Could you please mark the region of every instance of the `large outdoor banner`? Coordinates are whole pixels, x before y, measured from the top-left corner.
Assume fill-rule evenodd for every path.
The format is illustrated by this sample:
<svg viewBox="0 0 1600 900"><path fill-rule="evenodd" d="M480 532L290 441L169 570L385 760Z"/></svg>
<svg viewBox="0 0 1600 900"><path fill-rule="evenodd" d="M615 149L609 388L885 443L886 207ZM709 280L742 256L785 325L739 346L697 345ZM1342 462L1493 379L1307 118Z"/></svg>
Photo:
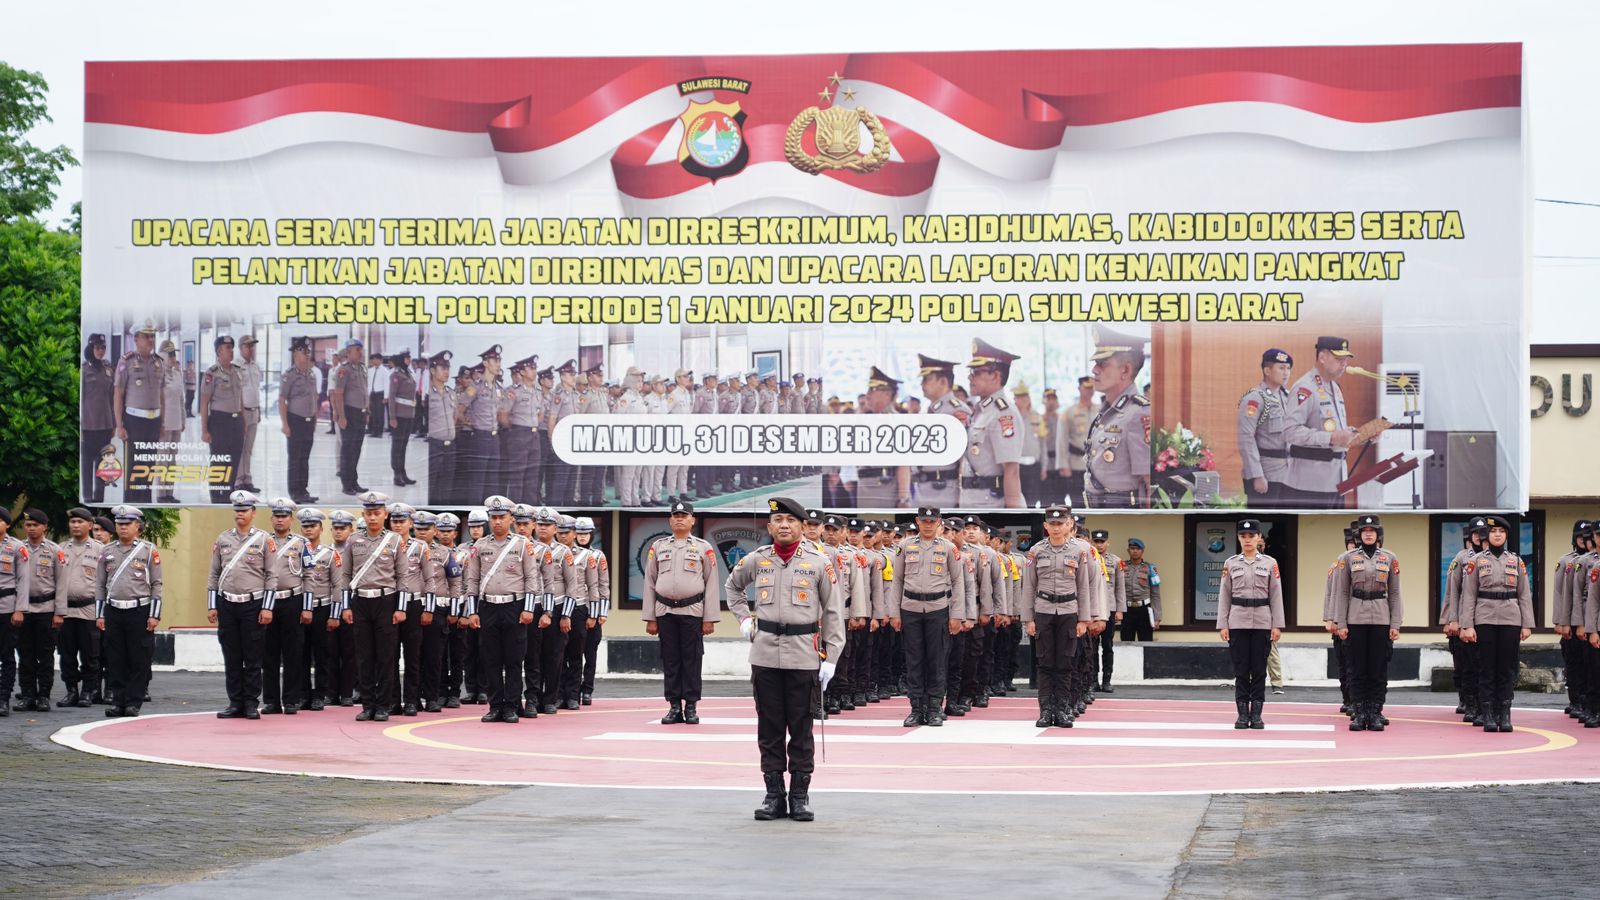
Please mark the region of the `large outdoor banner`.
<svg viewBox="0 0 1600 900"><path fill-rule="evenodd" d="M677 498L742 513L776 492L837 509L1018 508L1068 499L1083 508L1472 509L1526 506L1526 181L1520 45L935 53L743 57L89 63L87 73L82 419L83 494L91 502L222 503L233 486L337 504L370 487L419 505L475 506L489 493L567 508L660 508Z"/></svg>

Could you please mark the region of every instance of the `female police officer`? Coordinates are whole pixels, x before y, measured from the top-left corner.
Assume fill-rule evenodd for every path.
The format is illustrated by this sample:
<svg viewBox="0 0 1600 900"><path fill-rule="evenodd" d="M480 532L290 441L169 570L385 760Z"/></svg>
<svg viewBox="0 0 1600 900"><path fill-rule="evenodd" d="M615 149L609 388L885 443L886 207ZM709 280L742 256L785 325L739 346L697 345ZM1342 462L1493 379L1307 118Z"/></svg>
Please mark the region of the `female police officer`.
<svg viewBox="0 0 1600 900"><path fill-rule="evenodd" d="M1510 710L1518 667L1518 643L1529 638L1534 622L1530 589L1525 565L1521 557L1506 546L1509 526L1504 516L1485 516L1489 530L1488 549L1468 561L1463 574L1459 618L1462 641L1478 644L1479 700L1484 709L1484 731L1489 732L1511 732Z"/></svg>
<svg viewBox="0 0 1600 900"><path fill-rule="evenodd" d="M1262 543L1260 523L1253 519L1243 519L1237 527L1241 551L1224 562L1220 588L1217 621L1222 640L1228 643L1235 673L1236 729L1264 729L1261 713L1264 702L1266 669L1270 643L1278 640L1285 622L1283 610L1280 569L1273 558L1259 552Z"/></svg>

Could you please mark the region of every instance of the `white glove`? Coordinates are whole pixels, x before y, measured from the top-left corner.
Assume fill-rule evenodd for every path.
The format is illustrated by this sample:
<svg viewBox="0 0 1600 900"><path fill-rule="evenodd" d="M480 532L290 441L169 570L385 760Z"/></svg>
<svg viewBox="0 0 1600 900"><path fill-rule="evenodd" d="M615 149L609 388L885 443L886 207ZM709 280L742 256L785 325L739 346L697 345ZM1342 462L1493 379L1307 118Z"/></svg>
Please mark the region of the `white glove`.
<svg viewBox="0 0 1600 900"><path fill-rule="evenodd" d="M819 675L822 690L826 691L828 684L831 680L837 668L837 664L831 661L824 660L820 662Z"/></svg>
<svg viewBox="0 0 1600 900"><path fill-rule="evenodd" d="M741 620L739 626L741 634L749 641L753 642L757 631L756 619L752 616Z"/></svg>

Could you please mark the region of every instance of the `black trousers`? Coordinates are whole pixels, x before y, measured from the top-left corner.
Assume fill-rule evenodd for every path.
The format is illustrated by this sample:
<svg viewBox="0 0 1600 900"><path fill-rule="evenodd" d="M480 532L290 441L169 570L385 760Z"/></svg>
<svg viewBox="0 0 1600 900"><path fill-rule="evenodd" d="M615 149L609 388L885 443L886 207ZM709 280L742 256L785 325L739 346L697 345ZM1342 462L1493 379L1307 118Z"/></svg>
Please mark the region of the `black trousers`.
<svg viewBox="0 0 1600 900"><path fill-rule="evenodd" d="M65 618L58 637L58 649L62 679L70 690L82 684L84 692L90 693L98 688L101 676L101 633L96 626L95 619Z"/></svg>
<svg viewBox="0 0 1600 900"><path fill-rule="evenodd" d="M1388 637L1389 625L1366 624L1362 625L1350 625L1347 649L1352 687L1352 695L1356 702L1380 705L1384 702L1387 689L1387 666L1392 644Z"/></svg>
<svg viewBox="0 0 1600 900"><path fill-rule="evenodd" d="M421 663L421 678L419 692L424 701L442 701L445 695L443 680L445 646L447 641L447 612L442 610L432 614L430 624L422 626Z"/></svg>
<svg viewBox="0 0 1600 900"><path fill-rule="evenodd" d="M387 419L384 394L369 391L369 408L371 415L368 425L367 432L374 437L379 437L383 435Z"/></svg>
<svg viewBox="0 0 1600 900"><path fill-rule="evenodd" d="M302 594L276 600L271 623L264 627L264 703L298 706L305 697L305 627L300 621L304 600Z"/></svg>
<svg viewBox="0 0 1600 900"><path fill-rule="evenodd" d="M81 497L95 505L103 504L105 483L94 475L101 451L104 447L111 443L114 436L114 429L83 430L80 443L80 479Z"/></svg>
<svg viewBox="0 0 1600 900"><path fill-rule="evenodd" d="M212 437L208 448L213 457L210 466L225 466L228 476L222 483L214 483L210 489L211 501L218 504L228 503L243 448L243 414L213 411L208 414L206 428ZM134 500L130 497L130 502L139 502Z"/></svg>
<svg viewBox="0 0 1600 900"><path fill-rule="evenodd" d="M997 654L996 659L996 680L1009 683L1014 679L1018 668L1018 660L1023 627L1020 622L1014 622L999 630L996 637Z"/></svg>
<svg viewBox="0 0 1600 900"><path fill-rule="evenodd" d="M1353 681L1350 674L1350 666L1349 643L1348 638L1342 639L1336 634L1332 634L1332 641L1339 682L1344 703L1348 706L1353 700Z"/></svg>
<svg viewBox="0 0 1600 900"><path fill-rule="evenodd" d="M901 618L908 696L913 701L935 706L946 687L950 637L948 632L950 617L949 609L940 609L929 612L903 612Z"/></svg>
<svg viewBox="0 0 1600 900"><path fill-rule="evenodd" d="M702 662L704 649L701 618L697 616L667 614L657 618L658 637L663 671L663 690L665 699L670 702L685 701L700 701L702 694Z"/></svg>
<svg viewBox="0 0 1600 900"><path fill-rule="evenodd" d="M463 619L458 619L457 625L446 625L447 631L445 642L445 696L461 698L464 678L469 692L475 693L478 686L475 652L471 655L474 665L469 676L468 659L469 636L475 636L475 632L468 628Z"/></svg>
<svg viewBox="0 0 1600 900"><path fill-rule="evenodd" d="M427 695L421 694L422 674L425 663L422 658L423 630L421 620L424 604L419 600L412 600L407 604L405 621L399 625L397 630L396 683L401 687L399 702L421 707ZM409 432L396 429L390 433L409 436ZM403 656L404 663L403 677L400 672L400 660Z"/></svg>
<svg viewBox="0 0 1600 900"><path fill-rule="evenodd" d="M331 604L313 605L311 623L303 626L303 646L301 672L303 689L302 700L317 698L336 701L340 695L336 683L334 659L334 632L329 631L327 624L331 611Z"/></svg>
<svg viewBox="0 0 1600 900"><path fill-rule="evenodd" d="M151 419L125 414L123 423L127 433L127 467L125 498L128 503L150 503L153 479L148 470L136 481L134 476L138 467L142 465L149 466L156 464L160 459L161 453L152 447L140 448L141 444L153 444L160 441L160 419Z"/></svg>
<svg viewBox="0 0 1600 900"><path fill-rule="evenodd" d="M1578 704L1586 679L1584 672L1585 655L1581 652L1587 643L1586 639L1580 639L1573 636L1559 638L1559 646L1563 658L1564 676L1567 686L1569 705Z"/></svg>
<svg viewBox="0 0 1600 900"><path fill-rule="evenodd" d="M390 465L396 480L407 474L406 467L406 455L413 428L413 418L397 418L397 426L391 430Z"/></svg>
<svg viewBox="0 0 1600 900"><path fill-rule="evenodd" d="M1509 706L1513 699L1519 660L1520 626L1508 625L1476 625L1479 672L1479 700Z"/></svg>
<svg viewBox="0 0 1600 900"><path fill-rule="evenodd" d="M539 657L538 701L542 707L560 705L559 693L568 635L560 629L561 617L552 615L550 627L541 630L540 636Z"/></svg>
<svg viewBox="0 0 1600 900"><path fill-rule="evenodd" d="M594 689L598 656L603 637L603 626L596 618L596 624L591 628L586 629L586 638L584 642L583 665L581 692L587 694L592 694Z"/></svg>
<svg viewBox="0 0 1600 900"><path fill-rule="evenodd" d="M518 623L523 606L516 602L497 604L484 602L480 608L479 650L485 687L489 696L489 704L495 708L517 706L517 685L528 640L528 627Z"/></svg>
<svg viewBox="0 0 1600 900"><path fill-rule="evenodd" d="M1478 649L1462 640L1457 634L1448 638L1455 668L1454 678L1458 694L1463 704L1477 703L1479 698Z"/></svg>
<svg viewBox="0 0 1600 900"><path fill-rule="evenodd" d="M977 697L992 683L993 673L992 662L996 632L992 620L989 625L976 624L968 634L968 650L963 659L961 693L963 700Z"/></svg>
<svg viewBox="0 0 1600 900"><path fill-rule="evenodd" d="M506 478L506 485L510 496L521 502L537 505L541 503L541 474L540 432L533 427L511 425L502 431L503 442L502 449Z"/></svg>
<svg viewBox="0 0 1600 900"><path fill-rule="evenodd" d="M149 605L123 610L107 605L105 612L106 627L102 637L102 646L105 656L107 680L111 703L116 706L132 706L141 704L148 687L154 635L148 630Z"/></svg>
<svg viewBox="0 0 1600 900"><path fill-rule="evenodd" d="M500 472L500 447L498 435L489 431L474 431L461 435L457 461L463 466L460 472L465 478L464 490L471 502L476 503L498 491L497 483Z"/></svg>
<svg viewBox="0 0 1600 900"><path fill-rule="evenodd" d="M224 659L226 688L230 705L253 706L258 704L261 696L263 677L264 628L258 621L262 606L261 601L233 602L219 597L217 605L217 633Z"/></svg>
<svg viewBox="0 0 1600 900"><path fill-rule="evenodd" d="M52 625L53 616L52 612L25 612L23 623L18 634L17 653L19 660L19 693L25 697L48 699L53 686L56 645L56 631Z"/></svg>
<svg viewBox="0 0 1600 900"><path fill-rule="evenodd" d="M9 704L16 678L16 648L19 628L11 624L11 616L7 614L0 614L0 701Z"/></svg>
<svg viewBox="0 0 1600 900"><path fill-rule="evenodd" d="M393 620L398 598L396 593L387 593L377 597L353 597L351 601L353 616L352 628L362 704L366 708L387 710L396 703L397 689L394 679L398 657L399 627Z"/></svg>
<svg viewBox="0 0 1600 900"><path fill-rule="evenodd" d="M1036 634L1033 642L1041 702L1047 705L1054 703L1066 703L1072 696L1072 671L1079 663L1081 641L1076 636L1077 614L1039 615L1034 619Z"/></svg>
<svg viewBox="0 0 1600 900"><path fill-rule="evenodd" d="M1114 641L1116 629L1114 622L1108 622L1104 631L1095 638L1099 655L1099 677L1102 683L1109 683L1112 678L1114 663Z"/></svg>
<svg viewBox="0 0 1600 900"><path fill-rule="evenodd" d="M571 631L566 636L561 664L557 695L560 701L580 699L585 649L587 642L588 629L587 624L588 615L586 603L578 603L571 620Z"/></svg>
<svg viewBox="0 0 1600 900"><path fill-rule="evenodd" d="M429 503L435 505L460 502L472 502L458 496L456 490L456 442L429 437L428 493Z"/></svg>
<svg viewBox="0 0 1600 900"><path fill-rule="evenodd" d="M523 697L526 702L535 706L540 706L540 695L543 685L542 672L543 632L549 629L541 629L538 624L540 613L536 612L534 622L524 626L526 633L523 649L521 672L523 687ZM557 620L552 616L551 628L557 627Z"/></svg>
<svg viewBox="0 0 1600 900"><path fill-rule="evenodd" d="M814 743L812 727L812 706L818 686L818 674L816 670L783 669L752 665L752 684L757 716L757 737L763 774L783 773L810 775L814 769Z"/></svg>
<svg viewBox="0 0 1600 900"><path fill-rule="evenodd" d="M1600 711L1600 650L1586 643L1582 649L1586 659L1585 668L1585 683L1582 694L1584 702L1589 710Z"/></svg>
<svg viewBox="0 0 1600 900"><path fill-rule="evenodd" d="M573 502L575 491L574 481L576 469L553 452L546 458L546 468L550 473L550 489L546 499L547 503L560 506L569 505Z"/></svg>
<svg viewBox="0 0 1600 900"><path fill-rule="evenodd" d="M341 621L340 625L329 633L330 649L330 663L333 669L330 681L330 692L337 691L332 695L338 698L352 697L359 682L359 669L355 655L356 632L353 624L346 624Z"/></svg>
<svg viewBox="0 0 1600 900"><path fill-rule="evenodd" d="M296 499L309 496L309 458L313 448L316 431L316 423L315 416L309 417L290 415L288 421L290 433L287 439L288 458L287 463L287 479L290 496Z"/></svg>
<svg viewBox="0 0 1600 900"><path fill-rule="evenodd" d="M1270 650L1270 629L1236 629L1230 629L1228 645L1235 675L1235 689L1234 694L1236 702L1264 702L1267 661Z"/></svg>
<svg viewBox="0 0 1600 900"><path fill-rule="evenodd" d="M1153 640L1153 611L1150 605L1139 607L1129 607L1120 626L1121 638L1124 642L1143 641L1149 642Z"/></svg>
<svg viewBox="0 0 1600 900"><path fill-rule="evenodd" d="M892 627L882 624L877 631L872 633L872 650L871 677L873 686L877 688L881 695L886 695L895 684L892 672L892 659L896 645L895 640L897 634Z"/></svg>
<svg viewBox="0 0 1600 900"><path fill-rule="evenodd" d="M350 490L359 484L358 469L362 448L366 435L366 410L351 409L346 407L346 426L338 431L340 440L338 474L345 490Z"/></svg>
<svg viewBox="0 0 1600 900"><path fill-rule="evenodd" d="M948 655L946 665L946 675L943 687L943 695L947 702L960 702L961 696L963 666L972 643L973 631L964 631L948 637Z"/></svg>

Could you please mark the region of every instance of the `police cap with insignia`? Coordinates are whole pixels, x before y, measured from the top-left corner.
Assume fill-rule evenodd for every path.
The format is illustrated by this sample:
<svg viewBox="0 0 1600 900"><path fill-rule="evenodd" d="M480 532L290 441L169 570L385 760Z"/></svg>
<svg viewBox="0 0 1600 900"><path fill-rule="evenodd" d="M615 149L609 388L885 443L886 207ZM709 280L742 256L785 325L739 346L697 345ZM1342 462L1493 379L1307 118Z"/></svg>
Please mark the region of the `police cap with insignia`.
<svg viewBox="0 0 1600 900"><path fill-rule="evenodd" d="M886 374L877 366L872 366L869 371L867 384L869 391L883 389L894 391L898 389L900 382Z"/></svg>
<svg viewBox="0 0 1600 900"><path fill-rule="evenodd" d="M437 522L437 527L442 531L454 531L458 530L459 524L459 518L453 513L446 512L438 515Z"/></svg>
<svg viewBox="0 0 1600 900"><path fill-rule="evenodd" d="M768 498L768 518L779 515L788 515L803 521L805 517L805 508L792 498L784 497Z"/></svg>
<svg viewBox="0 0 1600 900"><path fill-rule="evenodd" d="M252 334L247 334L239 340L239 346L246 346L258 344L258 339Z"/></svg>
<svg viewBox="0 0 1600 900"><path fill-rule="evenodd" d="M1079 388L1087 386L1093 387L1094 381L1092 376L1081 376L1077 381Z"/></svg>
<svg viewBox="0 0 1600 900"><path fill-rule="evenodd" d="M380 492L372 491L368 491L358 498L362 504L364 509L370 510L377 509L386 509L390 499L388 496Z"/></svg>
<svg viewBox="0 0 1600 900"><path fill-rule="evenodd" d="M536 515L536 511L534 507L528 504L522 503L517 503L512 508L512 514L515 521L522 522L533 521Z"/></svg>
<svg viewBox="0 0 1600 900"><path fill-rule="evenodd" d="M852 531L860 531L865 529L865 523L860 518L852 517L846 521L847 530Z"/></svg>
<svg viewBox="0 0 1600 900"><path fill-rule="evenodd" d="M569 359L560 365L556 371L560 374L577 374L577 363L575 359Z"/></svg>
<svg viewBox="0 0 1600 900"><path fill-rule="evenodd" d="M467 523L470 525L486 525L488 522L488 514L486 508L476 508L469 511L467 517Z"/></svg>
<svg viewBox="0 0 1600 900"><path fill-rule="evenodd" d="M916 517L918 521L934 520L938 520L942 518L942 514L939 508L931 506L922 506L917 509Z"/></svg>
<svg viewBox="0 0 1600 900"><path fill-rule="evenodd" d="M1507 518L1496 514L1485 515L1485 527L1489 529L1500 528L1509 531L1510 525Z"/></svg>
<svg viewBox="0 0 1600 900"><path fill-rule="evenodd" d="M24 523L33 523L48 526L49 522L48 515L42 510L35 508L28 508L24 513Z"/></svg>
<svg viewBox="0 0 1600 900"><path fill-rule="evenodd" d="M152 318L146 318L137 326L131 330L131 333L138 335L148 335L153 336L157 333L157 328L156 324Z"/></svg>
<svg viewBox="0 0 1600 900"><path fill-rule="evenodd" d="M557 531L570 531L575 529L575 520L571 515L561 514L558 516L557 527Z"/></svg>
<svg viewBox="0 0 1600 900"><path fill-rule="evenodd" d="M267 505L270 511L274 515L291 515L294 513L296 506L294 502L288 498L282 497L277 497L268 501Z"/></svg>
<svg viewBox="0 0 1600 900"><path fill-rule="evenodd" d="M603 375L604 369L603 364L599 364L597 363L584 371L584 374L589 375Z"/></svg>
<svg viewBox="0 0 1600 900"><path fill-rule="evenodd" d="M443 367L448 371L453 355L450 350L442 350L429 358L429 367Z"/></svg>
<svg viewBox="0 0 1600 900"><path fill-rule="evenodd" d="M1346 338L1334 336L1318 336L1315 346L1317 352L1327 351L1335 356L1345 358L1355 357L1349 349L1349 342Z"/></svg>
<svg viewBox="0 0 1600 900"><path fill-rule="evenodd" d="M959 516L951 516L943 519L942 524L944 528L952 530L962 530L964 527L964 520Z"/></svg>
<svg viewBox="0 0 1600 900"><path fill-rule="evenodd" d="M1141 538L1134 537L1130 537L1128 541L1128 545L1130 548L1145 549L1145 545Z"/></svg>
<svg viewBox="0 0 1600 900"><path fill-rule="evenodd" d="M1247 533L1259 534L1261 531L1260 521L1253 519L1244 519L1239 521L1236 527L1237 532L1242 534Z"/></svg>
<svg viewBox="0 0 1600 900"><path fill-rule="evenodd" d="M298 521L303 525L320 524L325 520L326 516L322 511L314 507L306 507L299 510L297 514Z"/></svg>
<svg viewBox="0 0 1600 900"><path fill-rule="evenodd" d="M681 499L677 499L671 504L669 510L669 515L685 514L690 515L694 515L694 506L689 502Z"/></svg>
<svg viewBox="0 0 1600 900"><path fill-rule="evenodd" d="M75 507L68 510L67 515L68 520L79 519L88 522L93 522L93 514L88 510L81 507Z"/></svg>
<svg viewBox="0 0 1600 900"><path fill-rule="evenodd" d="M595 531L595 525L591 517L584 516L576 517L575 526L576 533L591 533Z"/></svg>
<svg viewBox="0 0 1600 900"><path fill-rule="evenodd" d="M825 516L824 512L819 509L813 508L807 508L805 511L805 521L809 523L823 523Z"/></svg>
<svg viewBox="0 0 1600 900"><path fill-rule="evenodd" d="M1487 518L1481 516L1473 518L1470 522L1468 528L1468 532L1486 532L1488 528Z"/></svg>
<svg viewBox="0 0 1600 900"><path fill-rule="evenodd" d="M1046 522L1069 521L1073 518L1070 508L1060 505L1054 505L1047 508L1044 513L1044 519Z"/></svg>
<svg viewBox="0 0 1600 900"><path fill-rule="evenodd" d="M214 349L220 348L221 346L226 345L231 347L235 345L234 339L229 335L222 334L214 337Z"/></svg>
<svg viewBox="0 0 1600 900"><path fill-rule="evenodd" d="M483 502L486 515L491 517L496 516L511 515L516 504L507 497L500 495L492 495Z"/></svg>
<svg viewBox="0 0 1600 900"><path fill-rule="evenodd" d="M230 495L230 502L233 509L241 511L256 508L260 503L260 499L254 494L248 491L242 490L235 490Z"/></svg>
<svg viewBox="0 0 1600 900"><path fill-rule="evenodd" d="M117 523L126 522L142 522L144 517L142 511L136 507L129 505L124 504L115 506L112 510L112 517Z"/></svg>
<svg viewBox="0 0 1600 900"><path fill-rule="evenodd" d="M537 375L538 379L543 380L553 380L555 376L553 367L546 367L538 372Z"/></svg>
<svg viewBox="0 0 1600 900"><path fill-rule="evenodd" d="M826 527L837 528L843 527L848 524L848 520L844 515L837 513L827 513L823 518L823 523Z"/></svg>
<svg viewBox="0 0 1600 900"><path fill-rule="evenodd" d="M552 507L546 506L540 506L535 509L535 521L537 524L548 525L559 523L559 515Z"/></svg>
<svg viewBox="0 0 1600 900"><path fill-rule="evenodd" d="M363 342L358 338L352 337L345 342L344 349L347 350L353 347L359 348L364 346Z"/></svg>
<svg viewBox="0 0 1600 900"><path fill-rule="evenodd" d="M1091 532L1091 537L1094 542L1101 542L1109 540L1109 531L1102 529L1098 529Z"/></svg>
<svg viewBox="0 0 1600 900"><path fill-rule="evenodd" d="M1132 364L1135 370L1141 368L1144 360L1147 338L1100 326L1093 329L1096 348L1090 358L1094 363L1120 356Z"/></svg>
<svg viewBox="0 0 1600 900"><path fill-rule="evenodd" d="M342 509L336 509L329 516L331 523L333 527L352 527L355 522L355 518L349 511Z"/></svg>
<svg viewBox="0 0 1600 900"><path fill-rule="evenodd" d="M1574 536L1582 536L1587 537L1592 536L1595 530L1595 523L1588 520L1579 520L1574 523L1573 532Z"/></svg>
<svg viewBox="0 0 1600 900"><path fill-rule="evenodd" d="M436 527L438 520L437 514L424 510L418 511L413 515L413 522L419 528Z"/></svg>
<svg viewBox="0 0 1600 900"><path fill-rule="evenodd" d="M501 344L494 344L488 349L479 354L480 358L484 360L493 359L497 360L501 358L502 348Z"/></svg>
<svg viewBox="0 0 1600 900"><path fill-rule="evenodd" d="M984 524L979 515L969 513L963 517L963 525L975 525L981 528Z"/></svg>
<svg viewBox="0 0 1600 900"><path fill-rule="evenodd" d="M409 505L402 502L393 502L388 505L387 509L391 519L411 520L414 514L414 508Z"/></svg>
<svg viewBox="0 0 1600 900"><path fill-rule="evenodd" d="M108 532L113 531L115 526L111 518L104 516L97 516L94 520L94 524L98 527ZM10 514L1 510L0 511L4 515L5 521L10 522Z"/></svg>
<svg viewBox="0 0 1600 900"><path fill-rule="evenodd" d="M1077 527L1081 530L1087 526L1087 517L1083 514L1074 514L1073 518Z"/></svg>
<svg viewBox="0 0 1600 900"><path fill-rule="evenodd" d="M1358 517L1356 521L1356 526L1357 530L1363 530L1367 528L1379 529L1382 528L1379 516L1369 514Z"/></svg>
<svg viewBox="0 0 1600 900"><path fill-rule="evenodd" d="M1004 375L1008 375L1011 364L1021 357L1017 355L995 347L982 339L974 338L972 345L972 353L967 365L969 369L976 369L992 367L999 369Z"/></svg>
<svg viewBox="0 0 1600 900"><path fill-rule="evenodd" d="M1031 397L1030 390L1025 381L1019 380L1012 391L1013 396L1018 397Z"/></svg>
<svg viewBox="0 0 1600 900"><path fill-rule="evenodd" d="M1054 398L1058 397L1056 388L1048 387L1043 392L1043 396L1048 399Z"/></svg>
<svg viewBox="0 0 1600 900"><path fill-rule="evenodd" d="M1270 348L1263 352L1261 359L1261 366L1266 366L1276 364L1293 364L1293 358L1289 353L1281 349L1275 348Z"/></svg>
<svg viewBox="0 0 1600 900"><path fill-rule="evenodd" d="M309 336L298 336L291 339L290 344L290 348L291 353L298 352L305 352L309 353L312 349L312 342Z"/></svg>

